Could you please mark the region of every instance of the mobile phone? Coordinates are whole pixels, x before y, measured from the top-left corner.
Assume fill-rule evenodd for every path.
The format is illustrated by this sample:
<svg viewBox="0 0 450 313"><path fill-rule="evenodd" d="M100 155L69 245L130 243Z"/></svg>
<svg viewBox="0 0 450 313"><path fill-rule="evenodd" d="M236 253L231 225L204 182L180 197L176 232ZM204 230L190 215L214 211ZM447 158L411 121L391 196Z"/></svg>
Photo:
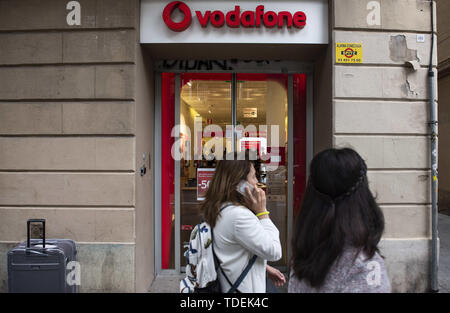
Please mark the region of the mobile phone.
<svg viewBox="0 0 450 313"><path fill-rule="evenodd" d="M245 180L243 180L237 185L236 190L240 193L245 197L248 197L245 187L246 188L247 186L252 194L254 189L254 186L251 185Z"/></svg>

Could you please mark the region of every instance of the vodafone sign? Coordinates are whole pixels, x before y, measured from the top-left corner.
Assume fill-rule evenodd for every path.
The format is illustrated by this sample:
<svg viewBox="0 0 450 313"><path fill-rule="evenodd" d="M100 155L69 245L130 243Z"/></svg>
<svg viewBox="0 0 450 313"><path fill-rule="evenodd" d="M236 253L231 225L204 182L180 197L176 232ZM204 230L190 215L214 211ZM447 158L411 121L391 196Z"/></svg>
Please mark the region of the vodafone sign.
<svg viewBox="0 0 450 313"><path fill-rule="evenodd" d="M232 11L225 12L218 10L206 10L203 12L199 10L195 11L196 18L201 27L205 28L210 25L217 28L223 27L225 25L231 28L237 28L241 27L250 28L255 28L264 27L271 28L276 27L281 28L285 27L290 28L294 27L301 29L306 25L306 14L300 10L294 13L287 11L281 11L277 13L273 11L265 11L264 5L257 5L254 11L247 10L241 12L241 7L237 4ZM192 19L192 12L188 5L181 1L172 1L164 9L162 15L164 21L168 28L173 31L180 32L185 30L191 25ZM181 21L175 22L172 18L172 14L176 10L180 10L184 17Z"/></svg>
<svg viewBox="0 0 450 313"><path fill-rule="evenodd" d="M159 0L141 0L140 35L142 43L246 43L309 44L328 44L328 0L238 0L185 0L181 1Z"/></svg>
<svg viewBox="0 0 450 313"><path fill-rule="evenodd" d="M183 31L189 27L191 23L192 17L191 11L189 7L184 3L180 1L173 1L166 6L163 11L163 19L165 23L171 30L176 31ZM172 13L177 9L178 9L182 12L184 16L182 22L174 22L171 17Z"/></svg>

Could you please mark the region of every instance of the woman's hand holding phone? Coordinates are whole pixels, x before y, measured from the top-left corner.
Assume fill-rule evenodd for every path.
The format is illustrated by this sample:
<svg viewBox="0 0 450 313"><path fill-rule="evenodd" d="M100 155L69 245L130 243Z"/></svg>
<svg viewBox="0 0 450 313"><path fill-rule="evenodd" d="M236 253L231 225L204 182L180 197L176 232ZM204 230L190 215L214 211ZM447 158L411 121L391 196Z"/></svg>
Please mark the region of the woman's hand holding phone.
<svg viewBox="0 0 450 313"><path fill-rule="evenodd" d="M257 187L254 188L252 193L248 187L245 187L246 193L248 199L249 205L249 209L255 213L256 214L261 213L266 211L266 199L265 192L261 189ZM260 220L262 218L268 218L268 214L259 216Z"/></svg>

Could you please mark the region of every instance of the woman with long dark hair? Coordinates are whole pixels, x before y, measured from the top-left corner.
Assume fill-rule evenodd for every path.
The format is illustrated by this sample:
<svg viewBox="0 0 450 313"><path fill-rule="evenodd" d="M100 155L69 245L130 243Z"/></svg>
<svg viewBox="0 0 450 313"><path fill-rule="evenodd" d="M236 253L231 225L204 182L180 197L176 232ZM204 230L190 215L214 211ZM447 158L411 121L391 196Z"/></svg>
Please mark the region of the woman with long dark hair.
<svg viewBox="0 0 450 313"><path fill-rule="evenodd" d="M222 270L217 270L222 291L227 292L237 280L255 254L256 259L248 273L238 287L238 292L253 293L266 293L266 268L269 277L279 286L283 284L285 280L284 276L274 268L267 266L267 261L275 261L281 258L281 247L278 230L269 217L269 212L266 208L266 199L264 191L257 187L256 171L252 161L248 160L248 154L244 160L238 160L236 156L233 160L222 160L218 162L214 175L200 209L203 219L213 228L213 248L219 260ZM244 188L239 191L240 184L244 184Z"/></svg>
<svg viewBox="0 0 450 313"><path fill-rule="evenodd" d="M391 288L383 258L379 255L378 244L384 230L384 217L369 188L367 177L367 168L364 161L357 152L349 148L342 149L328 149L317 154L313 159L310 166L310 174L301 209L296 220L291 244L293 251L288 292L390 292Z"/></svg>

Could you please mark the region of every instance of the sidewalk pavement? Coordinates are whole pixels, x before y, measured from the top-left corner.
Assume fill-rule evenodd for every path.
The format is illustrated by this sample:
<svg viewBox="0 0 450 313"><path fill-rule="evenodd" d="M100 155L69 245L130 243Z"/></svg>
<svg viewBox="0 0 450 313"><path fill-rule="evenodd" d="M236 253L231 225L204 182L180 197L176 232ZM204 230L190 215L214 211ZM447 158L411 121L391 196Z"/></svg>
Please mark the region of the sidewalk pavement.
<svg viewBox="0 0 450 313"><path fill-rule="evenodd" d="M439 263L439 269L438 273L439 279L439 292L444 293L450 293L450 215L439 214L438 219L438 235L440 240Z"/></svg>
<svg viewBox="0 0 450 313"><path fill-rule="evenodd" d="M438 228L440 241L439 264L439 292L444 293L450 293L450 215L439 214L438 221ZM150 293L178 293L180 280L185 276L183 275L159 275L153 282L149 290ZM287 283L279 292L287 292Z"/></svg>
<svg viewBox="0 0 450 313"><path fill-rule="evenodd" d="M179 286L180 282L185 276L185 274L181 275L158 275L154 280L152 284L149 289L150 294L151 293L179 293Z"/></svg>
<svg viewBox="0 0 450 313"><path fill-rule="evenodd" d="M156 277L149 289L149 293L179 293L179 288L180 280L186 276L184 275L160 275ZM282 288L278 288L273 285L269 287L270 292L274 292L285 293L287 292L287 282Z"/></svg>

